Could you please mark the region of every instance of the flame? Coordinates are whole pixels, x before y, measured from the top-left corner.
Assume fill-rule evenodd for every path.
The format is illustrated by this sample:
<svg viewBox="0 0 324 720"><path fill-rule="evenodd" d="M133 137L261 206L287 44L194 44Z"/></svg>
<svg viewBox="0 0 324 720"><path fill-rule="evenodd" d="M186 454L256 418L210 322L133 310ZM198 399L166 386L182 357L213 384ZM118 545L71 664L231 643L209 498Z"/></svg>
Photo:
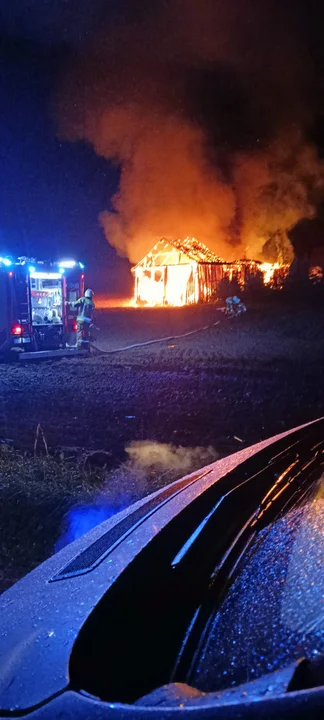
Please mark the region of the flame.
<svg viewBox="0 0 324 720"><path fill-rule="evenodd" d="M274 262L274 263L265 262L261 264L260 263L259 268L263 275L263 281L264 285L273 288L282 289L284 282L288 275L291 264L285 263Z"/></svg>
<svg viewBox="0 0 324 720"><path fill-rule="evenodd" d="M168 269L168 276L166 281L163 267L157 267L152 271L143 271L141 281L140 302L135 299L135 304L146 304L150 306L156 306L165 305L179 307L198 302L198 289L196 285L188 298L187 290L188 282L191 271L191 266L179 265Z"/></svg>
<svg viewBox="0 0 324 720"><path fill-rule="evenodd" d="M265 285L269 285L272 281L274 276L275 270L277 270L280 268L280 264L278 262L274 263L265 262L260 265L260 269L263 274L263 280Z"/></svg>
<svg viewBox="0 0 324 720"><path fill-rule="evenodd" d="M96 295L95 302L96 307L98 310L112 308L120 308L135 307L134 298L124 298L112 296L102 295Z"/></svg>
<svg viewBox="0 0 324 720"><path fill-rule="evenodd" d="M134 293L134 304L144 306L171 306L178 307L207 301L216 296L218 283L225 279L230 282L237 281L242 290L248 277L261 275L264 285L278 285L277 273L282 270L286 275L286 267L277 262L273 263L268 262L262 263L250 260L243 260L230 263L224 261L195 239L188 237L184 240L168 240L164 238L157 243L152 249L132 270L135 282Z"/></svg>

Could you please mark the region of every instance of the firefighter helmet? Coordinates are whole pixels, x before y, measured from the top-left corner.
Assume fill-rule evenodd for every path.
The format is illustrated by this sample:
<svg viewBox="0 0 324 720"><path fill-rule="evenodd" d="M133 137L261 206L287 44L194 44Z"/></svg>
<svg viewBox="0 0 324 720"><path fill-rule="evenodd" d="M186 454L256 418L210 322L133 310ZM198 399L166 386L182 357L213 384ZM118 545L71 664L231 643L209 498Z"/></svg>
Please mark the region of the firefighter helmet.
<svg viewBox="0 0 324 720"><path fill-rule="evenodd" d="M85 292L85 296L86 298L90 298L90 299L92 298L94 294L92 289L87 289Z"/></svg>

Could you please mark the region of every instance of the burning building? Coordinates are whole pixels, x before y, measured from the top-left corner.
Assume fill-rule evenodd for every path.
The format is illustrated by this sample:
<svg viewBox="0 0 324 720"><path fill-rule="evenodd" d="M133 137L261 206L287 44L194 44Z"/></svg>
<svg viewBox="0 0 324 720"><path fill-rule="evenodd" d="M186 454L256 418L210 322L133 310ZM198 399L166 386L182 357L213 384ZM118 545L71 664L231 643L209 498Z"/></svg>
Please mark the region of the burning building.
<svg viewBox="0 0 324 720"><path fill-rule="evenodd" d="M135 282L134 297L136 305L166 305L179 306L207 301L217 294L217 288L220 282L226 277L229 281L236 280L243 288L248 277L259 275L264 280L263 265L257 261L244 260L233 262L227 262L217 256L204 245L193 239L178 240L162 238L140 262L132 268Z"/></svg>

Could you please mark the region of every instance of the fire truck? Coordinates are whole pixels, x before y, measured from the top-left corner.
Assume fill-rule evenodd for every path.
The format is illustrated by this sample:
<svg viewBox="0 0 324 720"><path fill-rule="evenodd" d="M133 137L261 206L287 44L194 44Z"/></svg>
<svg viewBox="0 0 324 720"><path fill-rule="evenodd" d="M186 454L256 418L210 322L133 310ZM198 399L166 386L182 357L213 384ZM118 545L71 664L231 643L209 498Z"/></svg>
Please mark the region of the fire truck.
<svg viewBox="0 0 324 720"><path fill-rule="evenodd" d="M14 258L10 257L0 257L0 356L6 359L17 357L23 359L80 353L76 346L76 313L75 302L84 292L84 265L76 260L40 261L25 257Z"/></svg>

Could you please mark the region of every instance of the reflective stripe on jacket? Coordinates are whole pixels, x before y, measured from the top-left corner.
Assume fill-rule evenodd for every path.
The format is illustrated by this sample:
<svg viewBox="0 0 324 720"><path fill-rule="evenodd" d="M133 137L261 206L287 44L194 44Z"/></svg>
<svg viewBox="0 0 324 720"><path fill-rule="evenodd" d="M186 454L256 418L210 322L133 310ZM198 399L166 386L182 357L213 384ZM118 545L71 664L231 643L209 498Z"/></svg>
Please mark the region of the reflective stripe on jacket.
<svg viewBox="0 0 324 720"><path fill-rule="evenodd" d="M82 322L89 323L92 321L93 313L95 306L92 300L84 297L79 299L76 303L79 309L77 317L77 322L81 323Z"/></svg>

